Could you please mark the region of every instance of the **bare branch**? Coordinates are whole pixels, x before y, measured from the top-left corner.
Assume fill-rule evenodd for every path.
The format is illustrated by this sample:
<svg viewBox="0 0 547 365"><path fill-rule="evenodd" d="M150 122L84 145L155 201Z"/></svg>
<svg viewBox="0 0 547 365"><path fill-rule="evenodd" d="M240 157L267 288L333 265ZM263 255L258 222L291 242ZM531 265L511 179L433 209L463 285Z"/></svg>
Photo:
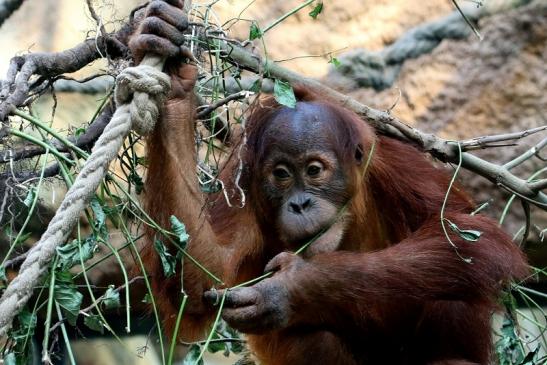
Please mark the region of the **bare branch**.
<svg viewBox="0 0 547 365"><path fill-rule="evenodd" d="M491 144L506 141L511 141L524 138L539 132L547 130L547 125L523 131L512 133L502 134L490 136L484 136L478 137L461 142L461 146L463 151L467 151L472 150L479 148L483 149L491 147L496 147L500 146L499 144L493 145Z"/></svg>
<svg viewBox="0 0 547 365"><path fill-rule="evenodd" d="M109 122L115 110L112 102L111 101L97 118L80 137L69 137L68 140L78 147L89 151L96 140L102 133L105 127ZM34 145L25 147L15 150L8 149L0 151L0 164L8 162L31 158L46 153L45 149L39 146ZM52 145L60 152L69 152L69 148L64 144L56 140L52 140L48 143Z"/></svg>
<svg viewBox="0 0 547 365"><path fill-rule="evenodd" d="M529 183L530 188L535 191L540 191L546 189L547 189L547 179L537 181Z"/></svg>
<svg viewBox="0 0 547 365"><path fill-rule="evenodd" d="M203 119L209 116L213 111L222 106L227 104L232 101L242 99L248 97L250 93L249 91L241 91L230 95L225 98L221 99L210 105L205 105L198 108L198 109L202 108L196 115L198 119Z"/></svg>
<svg viewBox="0 0 547 365"><path fill-rule="evenodd" d="M28 255L28 251L19 255L12 259L5 261L5 262L3 266L5 268L15 269L16 268L25 260Z"/></svg>
<svg viewBox="0 0 547 365"><path fill-rule="evenodd" d="M16 108L24 104L31 88L30 80L32 76L37 75L43 80L63 74L77 71L96 59L102 57L101 53L123 57L127 57L128 49L121 41L129 31L130 25L126 25L117 33L88 40L70 49L61 52L51 53L35 53L15 57L11 60L5 80L0 82L0 121L4 121L7 116ZM40 85L31 85L35 87Z"/></svg>
<svg viewBox="0 0 547 365"><path fill-rule="evenodd" d="M41 171L27 171L23 172L7 172L0 174L0 182L7 181L5 180L12 179L17 183L41 176L42 175ZM43 177L46 178L56 176L60 173L60 167L58 163L53 163L53 164L45 168L43 173Z"/></svg>
<svg viewBox="0 0 547 365"><path fill-rule="evenodd" d="M219 115L215 116L217 122L213 123L212 120L204 117L200 117L200 112L197 113L197 118L201 119L206 129L213 135L217 138L225 142L230 140L231 132L230 126L228 121L224 118ZM207 105L205 100L203 97L196 93L196 97L198 102L198 105L206 107Z"/></svg>
<svg viewBox="0 0 547 365"><path fill-rule="evenodd" d="M505 169L510 170L517 166L521 164L530 158L534 156L536 156L543 160L539 155L539 153L546 145L547 147L547 138L545 138L537 144L521 155L511 161L510 161L503 166Z"/></svg>
<svg viewBox="0 0 547 365"><path fill-rule="evenodd" d="M330 88L316 80L304 77L277 64L252 53L241 47L224 42L221 45L222 51L221 56L240 67L260 74L262 70L267 70L271 77L287 81L294 85L300 85L309 88L355 112L377 129L380 133L415 144L420 148L443 162L458 163L461 157L462 167L483 177L547 211L547 195L531 189L528 182L510 173L506 166L500 166L484 160L464 151L460 156L457 142L446 140L431 134L424 133L408 125L386 112L371 108L357 101Z"/></svg>
<svg viewBox="0 0 547 365"><path fill-rule="evenodd" d="M21 6L24 1L25 0L0 0L0 28L4 22Z"/></svg>
<svg viewBox="0 0 547 365"><path fill-rule="evenodd" d="M86 0L86 1L90 14L92 17L96 22L101 32L101 35L106 35L107 33L105 29L104 25L101 19L96 12L92 4L92 0Z"/></svg>

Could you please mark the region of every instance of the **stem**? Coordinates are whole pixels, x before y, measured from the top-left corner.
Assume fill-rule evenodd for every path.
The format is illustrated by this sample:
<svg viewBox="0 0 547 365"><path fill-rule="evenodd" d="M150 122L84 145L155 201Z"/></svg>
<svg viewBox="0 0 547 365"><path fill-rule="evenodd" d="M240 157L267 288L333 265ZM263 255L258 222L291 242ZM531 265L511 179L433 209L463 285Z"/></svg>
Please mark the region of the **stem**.
<svg viewBox="0 0 547 365"><path fill-rule="evenodd" d="M32 124L45 131L54 137L62 143L67 147L77 152L81 156L79 157L88 158L89 156L87 153L63 136L61 135L55 130L51 128L44 123L38 119L21 111L17 109L12 113L28 121Z"/></svg>
<svg viewBox="0 0 547 365"><path fill-rule="evenodd" d="M264 34L268 31L276 26L287 18L301 10L303 8L314 2L316 0L309 0L294 9L293 9L276 20L271 24L264 29L262 30L262 34Z"/></svg>
<svg viewBox="0 0 547 365"><path fill-rule="evenodd" d="M50 332L52 312L53 308L54 298L55 276L55 270L57 263L57 256L51 269L51 275L48 296L47 305L46 318L44 332L44 338L42 344L42 361L47 364L49 359L48 350L49 336Z"/></svg>
<svg viewBox="0 0 547 365"><path fill-rule="evenodd" d="M499 224L502 225L509 211L510 207L517 196L516 194L513 194L509 199L506 204L499 220ZM533 174L527 179L528 182L532 180L544 172L547 172L547 167L546 167L537 171Z"/></svg>
<svg viewBox="0 0 547 365"><path fill-rule="evenodd" d="M10 129L9 132L10 134L21 138L40 146L45 149L49 149L54 156L66 162L67 163L71 164L74 162L62 154L53 146L49 145L46 143L28 134L19 131L14 129Z"/></svg>
<svg viewBox="0 0 547 365"><path fill-rule="evenodd" d="M44 174L45 168L46 163L49 152L49 147L44 156L44 160L42 165L40 177L36 188L35 195L28 213L25 220L18 233L14 241L14 245L11 245L2 262L0 265L3 267L6 261L13 251L17 243L27 226L34 211L38 198L40 192Z"/></svg>
<svg viewBox="0 0 547 365"><path fill-rule="evenodd" d="M213 322L212 328L204 344L199 356L196 360L194 364L199 364L199 363L203 356L208 346L211 341L218 323L220 319L221 314L224 304L227 292L227 290L224 290L223 293L219 306L219 309L216 316L214 323Z"/></svg>
<svg viewBox="0 0 547 365"><path fill-rule="evenodd" d="M76 362L72 351L65 324L63 319L62 314L60 307L58 303L55 303L57 313L59 320L61 323L61 330L66 347L68 354L69 360L72 365L76 365Z"/></svg>
<svg viewBox="0 0 547 365"><path fill-rule="evenodd" d="M167 365L172 365L173 361L174 351L176 346L179 330L179 328L183 312L188 298L187 294L183 293L183 297L179 310L177 317L175 326L174 331L172 335L171 343L169 351L168 360Z"/></svg>
<svg viewBox="0 0 547 365"><path fill-rule="evenodd" d="M459 161L448 187L445 196L441 209L440 216L441 226L443 231L446 238L450 244L454 249L457 255L464 261L468 263L472 262L471 258L465 258L460 255L459 250L457 246L451 239L446 228L444 214L449 195L460 169L462 165L462 151L460 142L457 142L458 149L459 153Z"/></svg>

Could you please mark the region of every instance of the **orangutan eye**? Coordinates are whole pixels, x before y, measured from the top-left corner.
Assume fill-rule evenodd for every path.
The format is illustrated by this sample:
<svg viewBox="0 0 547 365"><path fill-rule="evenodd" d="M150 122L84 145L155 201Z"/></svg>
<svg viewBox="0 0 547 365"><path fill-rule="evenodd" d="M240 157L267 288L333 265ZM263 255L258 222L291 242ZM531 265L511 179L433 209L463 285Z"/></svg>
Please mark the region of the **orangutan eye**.
<svg viewBox="0 0 547 365"><path fill-rule="evenodd" d="M318 162L313 162L309 165L308 166L307 171L307 175L311 177L315 177L318 175L319 175L323 168L322 164L321 164Z"/></svg>
<svg viewBox="0 0 547 365"><path fill-rule="evenodd" d="M288 171L285 167L279 166L273 170L273 175L278 179L285 180L283 179L287 179L291 176L290 175Z"/></svg>

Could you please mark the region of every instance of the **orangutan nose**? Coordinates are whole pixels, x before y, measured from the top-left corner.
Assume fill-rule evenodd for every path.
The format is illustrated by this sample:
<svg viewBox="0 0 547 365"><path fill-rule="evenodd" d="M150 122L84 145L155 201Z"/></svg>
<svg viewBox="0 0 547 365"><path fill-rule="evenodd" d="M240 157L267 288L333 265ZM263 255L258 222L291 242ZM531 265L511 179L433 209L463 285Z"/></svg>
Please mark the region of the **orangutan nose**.
<svg viewBox="0 0 547 365"><path fill-rule="evenodd" d="M297 197L290 201L289 204L289 211L290 211L295 214L303 214L311 205L311 199L307 197L303 196L297 196Z"/></svg>

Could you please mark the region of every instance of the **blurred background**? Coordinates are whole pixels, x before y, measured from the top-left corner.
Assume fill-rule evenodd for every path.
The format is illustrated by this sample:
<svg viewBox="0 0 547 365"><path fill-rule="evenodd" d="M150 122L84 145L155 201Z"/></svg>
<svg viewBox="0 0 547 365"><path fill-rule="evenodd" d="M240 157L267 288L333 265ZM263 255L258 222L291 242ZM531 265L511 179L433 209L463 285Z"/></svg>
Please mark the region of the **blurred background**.
<svg viewBox="0 0 547 365"><path fill-rule="evenodd" d="M423 131L433 133L443 138L460 140L474 137L526 130L547 124L547 1L486 1L491 8L476 18L482 40L468 28L464 35L452 28L456 9L450 0L325 0L323 12L315 19L307 15L312 7L288 18L264 36L264 43L255 41L257 51L266 52L268 57L301 74L316 78L374 108L387 110ZM84 0L26 0L18 11L0 27L0 73L6 73L11 57L28 52L49 52L67 49L96 34L97 25L91 17ZM100 338L73 341L78 364L156 364L158 359L152 347L143 358L134 355L147 343L147 332L142 334L125 340L126 349L120 349L119 343ZM58 104L54 119L50 116L53 102L49 97L41 101L36 111L58 129L76 128L90 121L102 96L58 92ZM255 20L262 28L303 2L295 0L278 1L264 0L221 0L214 3L214 13L220 23L238 17ZM474 192L478 203L490 202L484 211L499 220L510 196L486 180L463 171L460 180ZM541 237L547 228L547 214L532 207L531 233L525 245L533 264L547 267L547 250ZM95 0L93 5L109 30L118 29L133 8L145 2L129 0ZM477 151L477 155L495 163L506 163L547 137L544 132L519 140L515 146ZM524 223L524 213L519 203L507 207L507 216L503 221L504 227L518 239ZM531 159L513 172L525 178L546 166L547 150L538 158ZM52 184L41 195L45 209L55 210L63 189ZM248 38L250 22L241 21L229 30L231 36L242 40ZM384 57L389 49L410 35L428 44L422 52L423 43L400 43L389 61ZM95 273L97 282L108 282L117 271L106 266ZM78 77L107 67L106 63L97 60L91 68L79 72ZM477 1L461 1L463 9L474 15L477 11ZM223 359L220 354L217 361L209 357L208 363L219 361L236 362L233 358ZM365 77L366 73L375 74L375 79ZM197 4L211 2L193 1Z"/></svg>

